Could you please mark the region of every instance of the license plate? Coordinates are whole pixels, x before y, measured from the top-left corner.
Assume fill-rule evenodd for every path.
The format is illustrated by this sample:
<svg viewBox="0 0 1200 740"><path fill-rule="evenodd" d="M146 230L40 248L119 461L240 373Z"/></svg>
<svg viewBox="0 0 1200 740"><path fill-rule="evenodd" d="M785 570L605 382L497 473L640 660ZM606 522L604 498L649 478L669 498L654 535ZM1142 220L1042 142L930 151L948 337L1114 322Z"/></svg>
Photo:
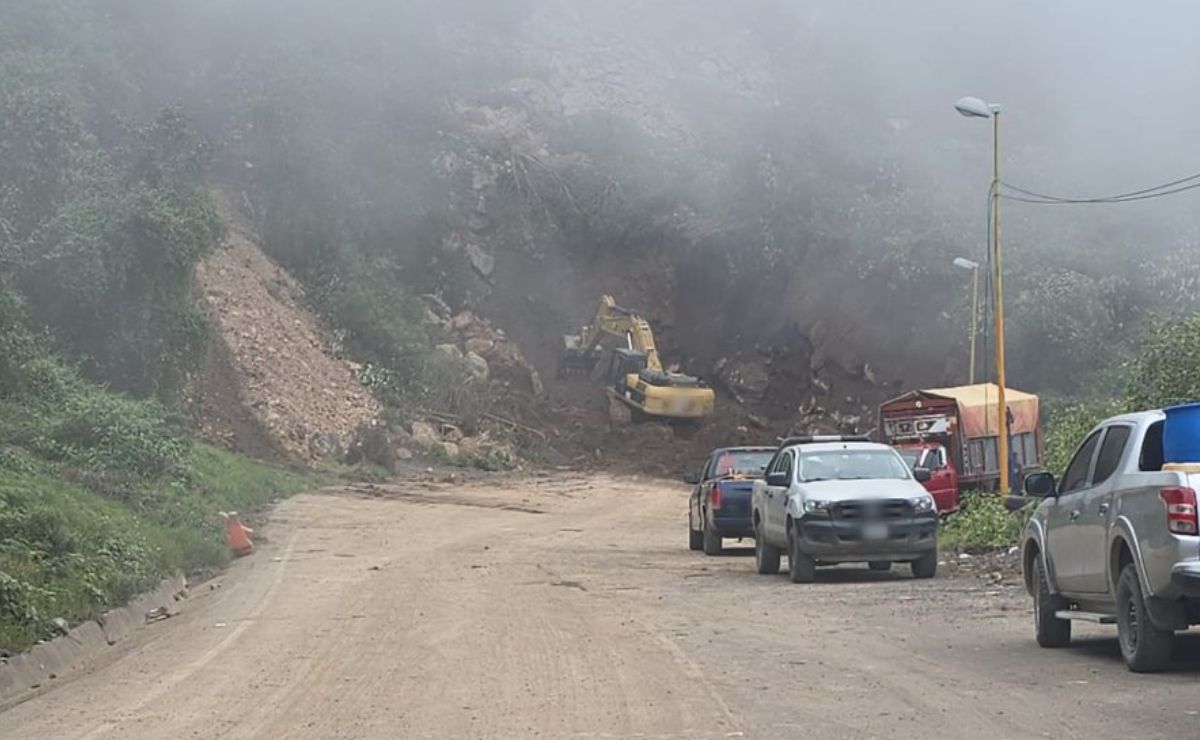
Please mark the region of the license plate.
<svg viewBox="0 0 1200 740"><path fill-rule="evenodd" d="M889 532L887 524L866 524L863 529L863 538L869 540L876 540L887 539Z"/></svg>

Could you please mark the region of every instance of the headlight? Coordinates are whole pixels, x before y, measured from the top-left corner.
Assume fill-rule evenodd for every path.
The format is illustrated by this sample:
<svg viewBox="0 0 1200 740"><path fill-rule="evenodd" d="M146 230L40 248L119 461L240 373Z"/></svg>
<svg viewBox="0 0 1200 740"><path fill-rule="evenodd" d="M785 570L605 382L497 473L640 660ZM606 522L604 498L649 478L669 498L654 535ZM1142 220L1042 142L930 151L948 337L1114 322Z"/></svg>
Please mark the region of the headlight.
<svg viewBox="0 0 1200 740"><path fill-rule="evenodd" d="M935 503L933 498L927 495L911 498L907 501L915 513L921 513L931 511L935 509Z"/></svg>
<svg viewBox="0 0 1200 740"><path fill-rule="evenodd" d="M804 510L806 513L810 512L827 510L832 502L826 500L812 499L805 499L804 504Z"/></svg>

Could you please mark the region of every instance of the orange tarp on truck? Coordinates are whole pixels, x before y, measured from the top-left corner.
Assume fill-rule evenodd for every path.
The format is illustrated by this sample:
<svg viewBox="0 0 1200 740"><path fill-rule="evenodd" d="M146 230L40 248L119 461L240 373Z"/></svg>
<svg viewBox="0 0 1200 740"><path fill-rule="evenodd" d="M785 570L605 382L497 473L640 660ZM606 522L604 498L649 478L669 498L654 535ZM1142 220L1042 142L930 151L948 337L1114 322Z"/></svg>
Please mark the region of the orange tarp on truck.
<svg viewBox="0 0 1200 740"><path fill-rule="evenodd" d="M924 394L952 399L957 402L964 434L968 438L994 437L998 435L998 399L999 387L993 383L924 390ZM1009 435L1015 435L1037 431L1039 415L1039 400L1037 396L1007 387L1006 392L1006 403L1012 414Z"/></svg>

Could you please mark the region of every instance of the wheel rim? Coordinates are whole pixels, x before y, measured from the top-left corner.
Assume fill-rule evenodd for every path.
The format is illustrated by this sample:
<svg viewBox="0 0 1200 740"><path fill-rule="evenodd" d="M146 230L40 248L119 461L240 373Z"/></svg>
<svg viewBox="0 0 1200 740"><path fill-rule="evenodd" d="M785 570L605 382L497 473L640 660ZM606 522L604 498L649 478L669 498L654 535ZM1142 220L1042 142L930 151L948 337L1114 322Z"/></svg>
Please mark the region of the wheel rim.
<svg viewBox="0 0 1200 740"><path fill-rule="evenodd" d="M1127 645L1128 652L1132 653L1136 651L1138 642L1138 610L1134 599L1129 598L1126 610L1126 618L1128 626L1125 637L1125 641Z"/></svg>
<svg viewBox="0 0 1200 740"><path fill-rule="evenodd" d="M1034 613L1035 627L1040 629L1041 621L1041 614L1043 594L1043 581L1039 570L1035 576L1037 583L1037 596L1034 600Z"/></svg>

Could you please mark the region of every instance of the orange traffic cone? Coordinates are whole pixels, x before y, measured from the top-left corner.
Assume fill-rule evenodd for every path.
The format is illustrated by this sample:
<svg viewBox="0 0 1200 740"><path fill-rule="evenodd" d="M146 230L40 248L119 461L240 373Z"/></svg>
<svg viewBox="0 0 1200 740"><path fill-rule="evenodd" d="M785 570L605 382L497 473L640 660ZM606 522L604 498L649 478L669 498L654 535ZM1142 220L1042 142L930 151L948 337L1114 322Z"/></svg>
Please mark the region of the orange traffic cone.
<svg viewBox="0 0 1200 740"><path fill-rule="evenodd" d="M250 555L254 550L254 545L250 538L253 530L242 523L239 518L237 512L222 513L226 520L227 545L236 557Z"/></svg>

